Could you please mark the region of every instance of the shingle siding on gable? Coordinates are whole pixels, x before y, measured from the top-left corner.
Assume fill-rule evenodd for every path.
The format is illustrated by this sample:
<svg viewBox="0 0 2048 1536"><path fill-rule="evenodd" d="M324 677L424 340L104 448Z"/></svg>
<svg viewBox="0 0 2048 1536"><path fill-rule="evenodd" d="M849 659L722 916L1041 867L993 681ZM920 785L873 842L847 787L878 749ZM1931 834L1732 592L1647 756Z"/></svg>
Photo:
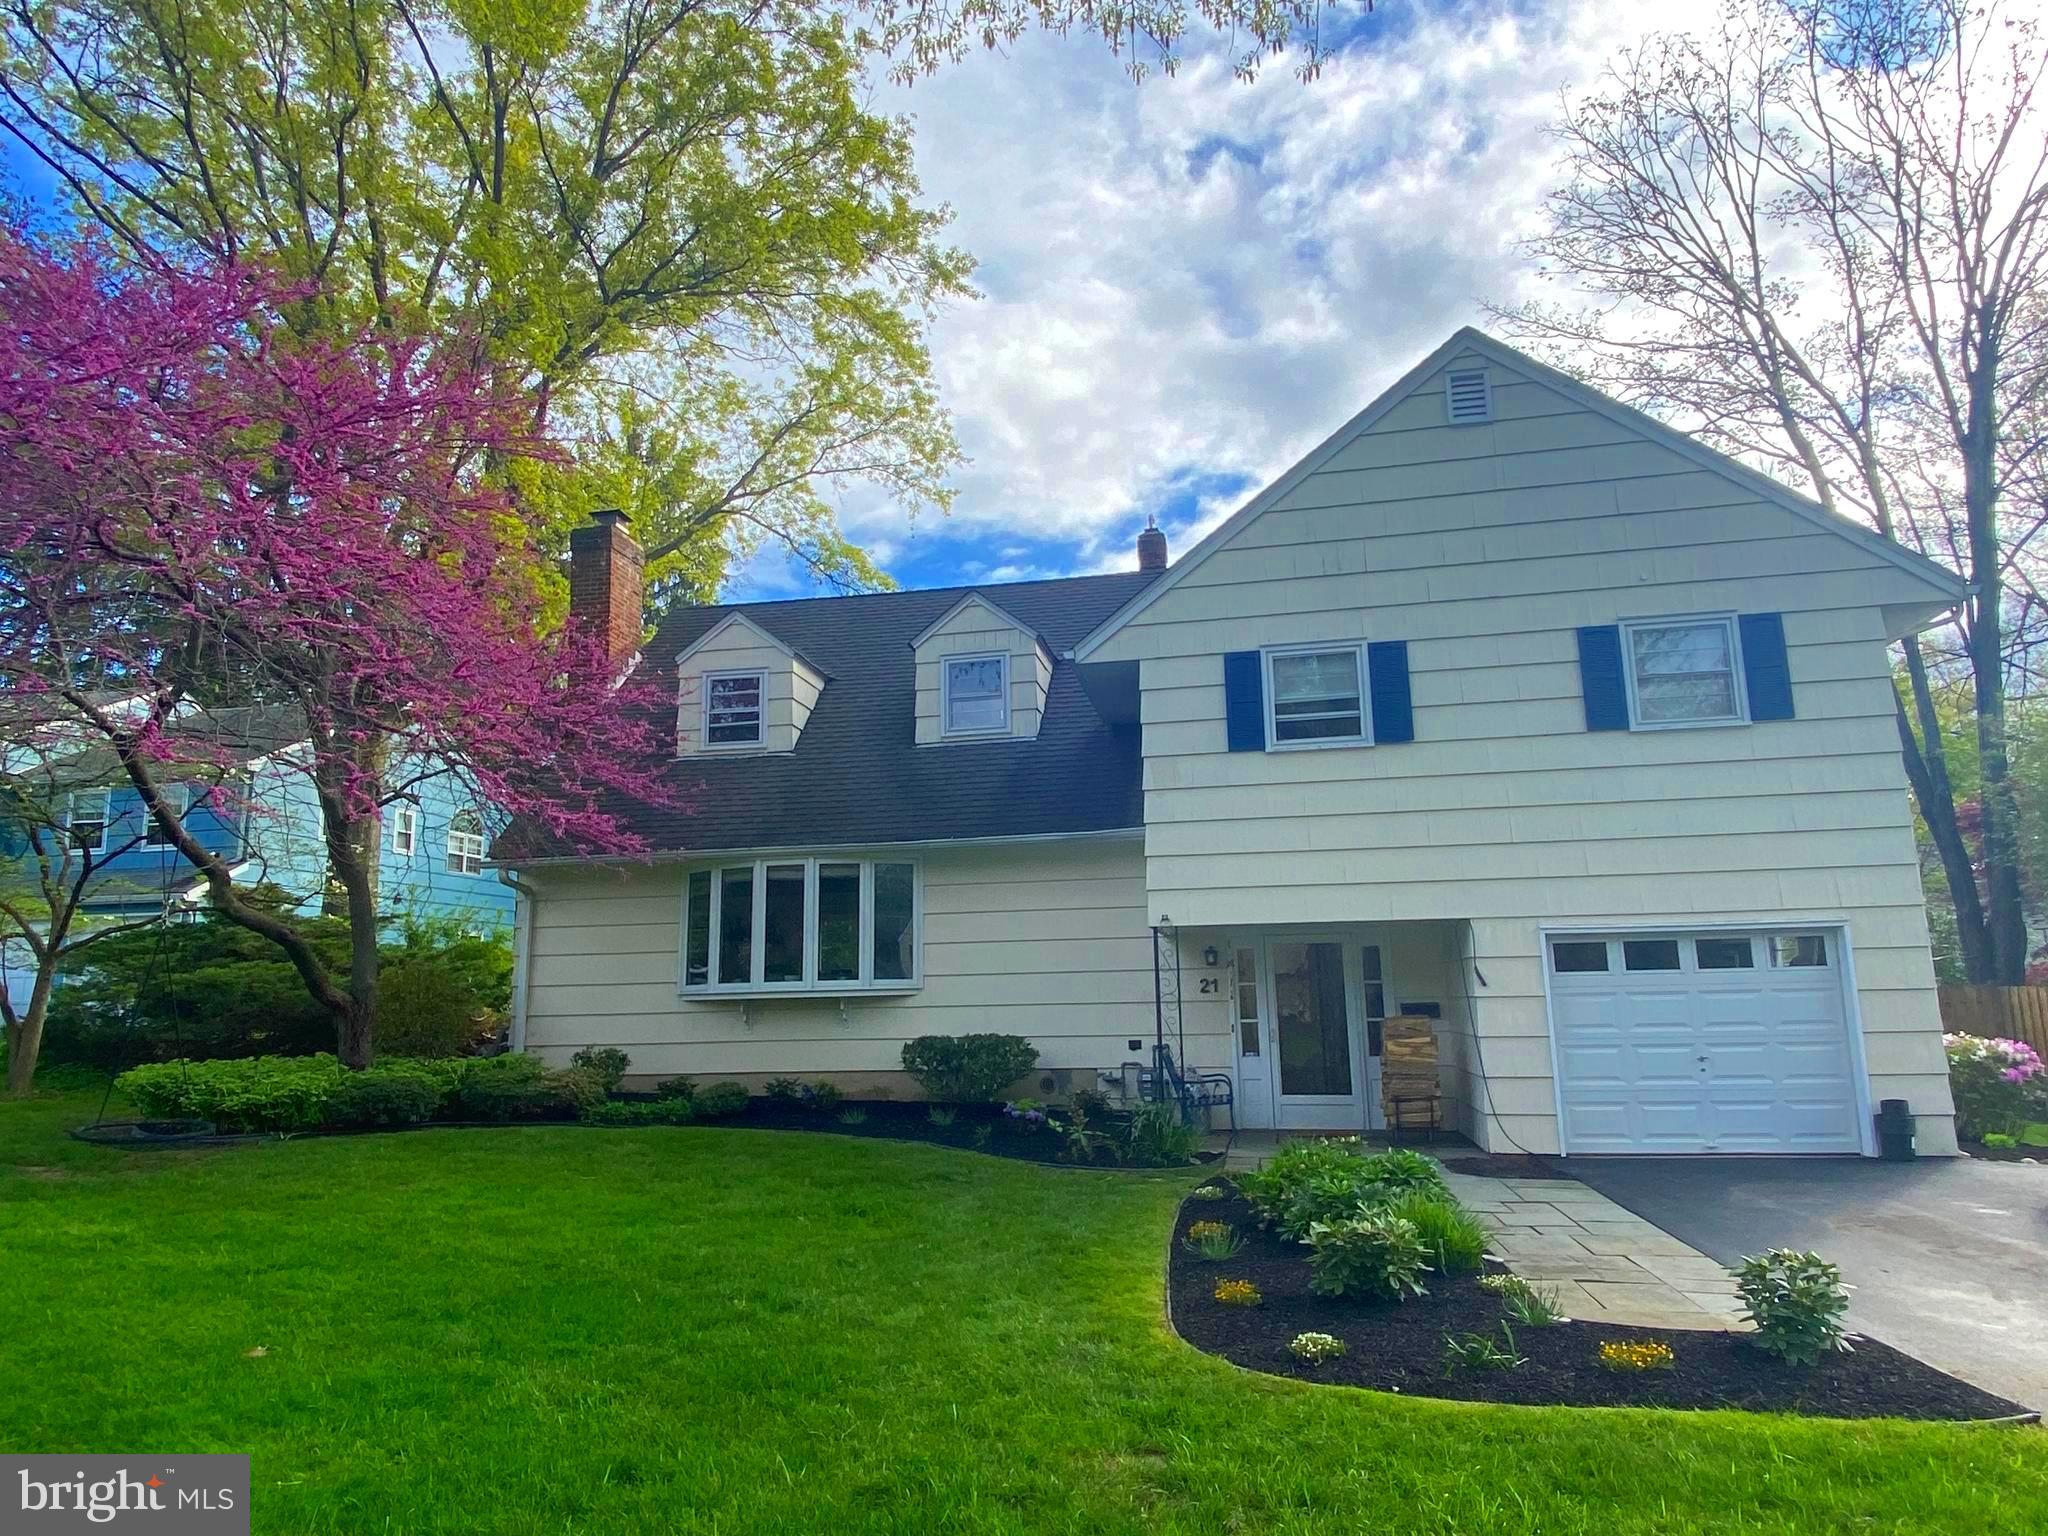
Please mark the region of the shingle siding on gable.
<svg viewBox="0 0 2048 1536"><path fill-rule="evenodd" d="M1901 568L1541 385L1494 372L1494 421L1448 428L1440 371L1128 621L1090 659L1140 663L1150 910L1182 925L1468 920L1485 991L1478 1001L1493 1108L1506 1132L1532 1147L1556 1146L1538 924L1838 916L1850 921L1873 1092L1946 1106L1925 919L1892 703L1884 608L1930 607L1929 586ZM1781 612L1797 718L1715 729L1588 732L1576 632L1638 616ZM1359 639L1408 642L1415 741L1401 746L1295 753L1228 751L1221 655L1264 646Z"/></svg>

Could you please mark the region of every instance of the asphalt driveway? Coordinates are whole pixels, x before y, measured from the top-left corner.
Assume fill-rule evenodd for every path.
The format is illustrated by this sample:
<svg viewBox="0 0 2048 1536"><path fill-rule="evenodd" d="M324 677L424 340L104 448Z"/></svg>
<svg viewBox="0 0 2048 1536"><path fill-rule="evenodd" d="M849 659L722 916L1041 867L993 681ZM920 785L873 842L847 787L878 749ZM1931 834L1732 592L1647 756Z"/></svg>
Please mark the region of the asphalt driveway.
<svg viewBox="0 0 2048 1536"><path fill-rule="evenodd" d="M2048 1167L1950 1158L1895 1165L1861 1158L1574 1158L1561 1165L1609 1198L1725 1264L1774 1245L1815 1251L1839 1265L1854 1290L1848 1315L1851 1326L1953 1374L2033 1408L2048 1410Z"/></svg>

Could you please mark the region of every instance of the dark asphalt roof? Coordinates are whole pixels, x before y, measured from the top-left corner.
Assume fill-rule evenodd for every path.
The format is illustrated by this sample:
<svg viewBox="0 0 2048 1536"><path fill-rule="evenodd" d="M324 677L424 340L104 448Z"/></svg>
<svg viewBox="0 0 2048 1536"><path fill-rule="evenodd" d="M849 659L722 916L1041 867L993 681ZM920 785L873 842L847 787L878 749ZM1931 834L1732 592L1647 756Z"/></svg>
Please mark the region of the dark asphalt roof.
<svg viewBox="0 0 2048 1536"><path fill-rule="evenodd" d="M683 809L635 807L622 812L632 828L658 852L848 845L1107 831L1142 826L1141 757L1137 724L1110 725L1098 715L1064 652L1156 578L1151 572L1017 583L687 608L666 617L642 657L672 678L677 655L736 611L807 659L828 680L793 753L680 759L669 771L687 803ZM978 592L1042 636L1056 659L1046 712L1037 737L917 747L914 740L915 670L911 641L970 592ZM500 846L499 857L517 857L512 846Z"/></svg>

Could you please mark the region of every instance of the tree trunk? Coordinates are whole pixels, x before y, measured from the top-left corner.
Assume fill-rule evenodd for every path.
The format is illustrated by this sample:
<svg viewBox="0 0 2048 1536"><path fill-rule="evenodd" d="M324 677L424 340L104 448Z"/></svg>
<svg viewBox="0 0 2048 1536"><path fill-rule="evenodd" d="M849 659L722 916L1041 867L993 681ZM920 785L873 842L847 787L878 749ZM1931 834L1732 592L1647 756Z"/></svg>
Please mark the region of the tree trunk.
<svg viewBox="0 0 2048 1536"><path fill-rule="evenodd" d="M1908 637L1903 644L1913 708L1909 715L1905 698L1895 698L1902 751L1910 787L1940 861L1954 912L1965 980L1982 985L1992 980L1991 948L1972 855L1960 829L1935 706L1924 659L1916 639ZM1916 737L1913 721L1917 717L1919 730Z"/></svg>
<svg viewBox="0 0 2048 1536"><path fill-rule="evenodd" d="M8 1093L11 1098L25 1098L31 1094L42 1041L47 1010L57 967L55 955L39 963L27 1008L9 1031Z"/></svg>

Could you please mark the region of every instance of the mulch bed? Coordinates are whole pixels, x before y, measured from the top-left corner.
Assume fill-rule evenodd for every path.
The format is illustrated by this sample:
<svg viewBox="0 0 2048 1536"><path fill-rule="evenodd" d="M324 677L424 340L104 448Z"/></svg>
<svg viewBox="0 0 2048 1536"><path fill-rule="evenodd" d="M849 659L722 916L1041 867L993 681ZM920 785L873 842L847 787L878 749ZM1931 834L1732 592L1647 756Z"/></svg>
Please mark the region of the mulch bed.
<svg viewBox="0 0 2048 1536"><path fill-rule="evenodd" d="M951 1125L933 1125L925 1102L847 1101L827 1111L755 1095L740 1115L694 1122L702 1126L812 1131L864 1138L919 1142L1032 1162L1070 1166L1118 1166L1114 1164L1076 1164L1066 1155L1067 1143L1063 1136L1006 1116L1001 1105L955 1105ZM843 1123L841 1116L851 1109L863 1117L855 1124ZM1203 1154L1201 1161L1214 1161L1216 1154Z"/></svg>
<svg viewBox="0 0 2048 1536"><path fill-rule="evenodd" d="M1445 1335L1483 1332L1501 1343L1502 1302L1479 1288L1477 1276L1428 1276L1429 1294L1398 1304L1348 1301L1311 1295L1306 1247L1261 1230L1251 1205L1233 1193L1229 1199L1185 1201L1176 1223L1169 1275L1172 1323L1189 1344L1252 1370L1304 1380L1442 1398L1537 1405L1642 1406L1780 1411L1845 1418L1992 1419L2028 1411L1877 1342L1857 1337L1854 1353L1834 1355L1809 1368L1782 1364L1736 1334L1711 1331L1662 1331L1583 1322L1514 1330L1515 1351L1527 1361L1516 1369L1444 1373ZM1598 1365L1597 1350L1603 1341L1661 1339L1675 1350L1676 1365L1665 1371L1620 1374ZM1180 1241L1188 1225L1201 1219L1227 1222L1247 1239L1239 1255L1216 1265L1192 1255ZM1334 1334L1348 1345L1345 1355L1316 1365L1296 1359L1287 1345L1305 1330ZM1232 1307L1214 1301L1213 1288L1220 1278L1249 1279L1264 1295L1257 1308Z"/></svg>
<svg viewBox="0 0 2048 1536"><path fill-rule="evenodd" d="M2048 1168L2048 1148L2025 1144L2013 1147L1992 1147L1976 1141L1963 1141L1958 1144L1967 1156L1986 1160L2017 1163L2031 1163Z"/></svg>

